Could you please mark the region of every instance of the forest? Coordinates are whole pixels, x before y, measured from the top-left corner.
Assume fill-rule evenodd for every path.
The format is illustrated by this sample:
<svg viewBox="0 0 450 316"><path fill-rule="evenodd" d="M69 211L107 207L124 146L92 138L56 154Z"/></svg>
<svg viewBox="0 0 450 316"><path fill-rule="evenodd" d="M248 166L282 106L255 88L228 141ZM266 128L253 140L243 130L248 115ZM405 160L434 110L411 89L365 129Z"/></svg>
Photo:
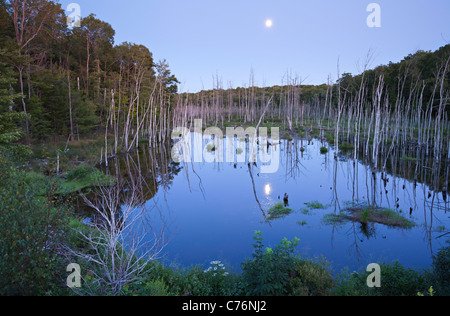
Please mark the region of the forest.
<svg viewBox="0 0 450 316"><path fill-rule="evenodd" d="M100 182L118 181L123 192L136 187L133 179L112 180L99 170L114 168L114 159L147 148L156 162L153 172L161 177L153 185L166 187L179 170L177 165L169 161L166 153L170 150L172 128L179 126L192 127L195 119L203 119L207 126L222 127L260 125L271 128L280 127L284 139L315 138L325 141L336 151L335 160L343 149L350 158L366 160L374 172L396 172L398 164L409 162L406 179L430 185L435 194L447 199L450 164L449 102L450 98L450 43L434 51L415 51L401 60L374 67L369 53L361 74L337 73L337 79L318 85L305 85L298 76L287 73L279 86L259 87L254 84L253 74L249 74L248 87L225 87L219 77L215 78L211 89L192 93L178 92L179 81L166 60L155 60L150 48L138 43L116 43L114 26L92 14L81 19L81 26L69 28L65 11L58 2L46 0L0 0L0 295L73 295L64 285L68 257L76 252L66 252L67 244L90 250L95 239L80 240L72 231L85 231L76 213L80 202L78 192ZM333 279L322 264L298 258L293 255L297 242L284 240L268 254L264 252L262 236L256 232L253 259L243 262L243 275L211 275L196 267L183 273L169 269L152 260L142 265L143 257L132 255L114 259L112 263L128 261L121 278L112 280L94 269L95 260L87 261L92 272L84 280L91 285L87 294L110 295L413 295L420 293L449 295L449 264L450 260L448 248L437 254L432 270L422 273L406 269L398 264L384 266L394 281L396 274L404 275L402 291L400 285L390 292L369 291L359 281L366 273L347 275L345 279ZM95 250L119 254L122 246L115 244L113 250ZM147 193L137 199L148 200L156 193ZM104 195L113 194L102 187ZM263 276L273 283L264 284ZM278 268L272 275L267 270Z"/></svg>

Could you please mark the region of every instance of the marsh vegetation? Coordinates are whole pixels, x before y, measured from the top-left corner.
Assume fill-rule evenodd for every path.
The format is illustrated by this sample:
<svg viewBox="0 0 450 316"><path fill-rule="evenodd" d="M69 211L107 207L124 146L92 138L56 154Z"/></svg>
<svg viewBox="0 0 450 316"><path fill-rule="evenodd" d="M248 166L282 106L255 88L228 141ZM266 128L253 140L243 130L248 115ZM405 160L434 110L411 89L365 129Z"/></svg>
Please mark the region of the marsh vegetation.
<svg viewBox="0 0 450 316"><path fill-rule="evenodd" d="M330 214L326 215L324 219L326 223L331 224L337 223L341 223L347 221L358 222L364 225L375 223L385 225L391 227L397 227L407 229L414 227L415 225L412 221L406 218L394 210L386 208L376 208L369 206L361 206L359 207L351 207L343 210L338 214Z"/></svg>

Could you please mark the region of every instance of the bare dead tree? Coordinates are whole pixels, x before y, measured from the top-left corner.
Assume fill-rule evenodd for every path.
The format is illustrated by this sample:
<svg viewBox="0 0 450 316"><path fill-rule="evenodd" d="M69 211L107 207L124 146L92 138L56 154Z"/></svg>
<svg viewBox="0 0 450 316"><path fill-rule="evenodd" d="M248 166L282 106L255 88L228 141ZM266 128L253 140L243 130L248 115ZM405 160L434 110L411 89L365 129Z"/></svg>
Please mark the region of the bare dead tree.
<svg viewBox="0 0 450 316"><path fill-rule="evenodd" d="M445 78L447 77L447 73L449 68L450 56L446 61L445 65L441 66L436 77L437 85L439 84L440 87L439 92L439 104L436 118L434 142L434 155L437 162L440 158L440 153L442 136L440 130L442 118L445 112L445 108L447 104L448 96L448 91L445 91Z"/></svg>
<svg viewBox="0 0 450 316"><path fill-rule="evenodd" d="M373 105L375 108L375 120L374 135L372 155L373 162L375 171L378 166L378 159L379 145L381 140L380 137L381 112L382 95L384 86L384 80L383 75L380 75L377 88L374 93L373 100Z"/></svg>
<svg viewBox="0 0 450 316"><path fill-rule="evenodd" d="M150 218L150 212L142 203L139 195L142 191L135 187L139 182L133 181L129 182L119 181L114 186L99 186L97 190L97 199L92 200L82 194L82 196L86 204L92 208L94 215L92 222L84 229L77 229L76 232L87 246L82 249L67 249L67 255L71 262L85 263L89 268L90 278L83 277L84 281L82 287L73 289L79 295L118 295L122 292L125 285L138 281L150 262L157 259L165 245L164 238L164 229L150 232L146 228L151 226L147 222ZM131 184L131 188L125 187Z"/></svg>
<svg viewBox="0 0 450 316"><path fill-rule="evenodd" d="M339 147L339 140L340 124L344 107L345 101L345 97L346 90L343 97L342 96L341 91L341 87L340 80L341 82L340 72L339 59L338 61L337 69L338 75L338 110L337 108L338 114L335 132L335 159L336 161L338 157Z"/></svg>

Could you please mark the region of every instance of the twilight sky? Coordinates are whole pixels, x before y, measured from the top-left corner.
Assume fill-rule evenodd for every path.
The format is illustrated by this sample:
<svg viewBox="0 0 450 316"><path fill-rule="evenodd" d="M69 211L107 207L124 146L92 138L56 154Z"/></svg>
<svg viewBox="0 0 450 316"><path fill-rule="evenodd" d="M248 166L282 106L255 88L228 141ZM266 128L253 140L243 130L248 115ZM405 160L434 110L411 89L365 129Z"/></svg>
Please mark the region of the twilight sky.
<svg viewBox="0 0 450 316"><path fill-rule="evenodd" d="M336 81L338 60L340 72L360 73L369 50L373 56L370 69L382 64L401 61L405 56L418 50L433 51L450 43L450 0L444 0L293 0L117 0L61 0L62 8L73 2L80 4L82 18L93 12L100 19L111 24L116 32L115 45L126 41L147 46L153 54L155 61L166 59L172 71L181 82L180 92L193 92L213 88L213 78L218 77L224 88L243 86L249 86L249 80L252 69L256 86L282 85L287 73L302 80L304 84L325 84L329 75ZM371 28L367 27L367 18L372 13L365 10L370 3L378 3L381 9L381 28ZM274 22L271 28L267 28L265 23L268 18Z"/></svg>

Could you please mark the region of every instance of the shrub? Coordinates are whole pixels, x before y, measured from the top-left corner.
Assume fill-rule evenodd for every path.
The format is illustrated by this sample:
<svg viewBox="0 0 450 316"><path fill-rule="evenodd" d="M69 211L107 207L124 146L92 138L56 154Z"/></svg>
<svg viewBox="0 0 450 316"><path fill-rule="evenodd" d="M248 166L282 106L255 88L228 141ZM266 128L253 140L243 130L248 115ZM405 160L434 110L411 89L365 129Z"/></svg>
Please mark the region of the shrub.
<svg viewBox="0 0 450 316"><path fill-rule="evenodd" d="M149 281L159 280L164 284L169 295L182 296L233 296L241 294L240 285L240 276L234 273L228 272L223 264L218 261L213 261L208 269L205 270L199 266L192 267L188 269L179 269L171 267L165 267L161 264L157 262L153 262L149 267ZM144 292L144 296L149 293Z"/></svg>
<svg viewBox="0 0 450 316"><path fill-rule="evenodd" d="M437 295L442 296L450 296L450 247L443 247L434 258L432 266L431 278L435 288Z"/></svg>
<svg viewBox="0 0 450 316"><path fill-rule="evenodd" d="M350 151L354 149L355 148L354 145L346 142L343 142L343 143L339 145L339 147L342 151L346 152L344 151Z"/></svg>
<svg viewBox="0 0 450 316"><path fill-rule="evenodd" d="M95 168L85 164L81 164L81 165L72 170L68 171L66 176L69 181L80 179L82 179L88 177L93 173L95 172Z"/></svg>
<svg viewBox="0 0 450 316"><path fill-rule="evenodd" d="M263 240L261 232L257 231L254 238L255 242L254 246L255 250L252 257L242 263L242 271L243 284L246 294L253 296L280 296L290 294L290 282L291 274L295 273L295 269L298 259L294 254L295 249L298 245L299 241L297 238L292 241L285 239L273 249L269 248L264 249Z"/></svg>
<svg viewBox="0 0 450 316"><path fill-rule="evenodd" d="M346 268L336 275L335 282L335 286L332 290L332 294L335 296L368 296L373 295L373 291L367 285L367 281L363 278L366 276L365 272L351 272Z"/></svg>
<svg viewBox="0 0 450 316"><path fill-rule="evenodd" d="M169 295L168 286L161 280L150 280L145 284L144 289L144 293L142 293L146 296L167 296Z"/></svg>
<svg viewBox="0 0 450 316"><path fill-rule="evenodd" d="M290 134L286 132L283 137L283 139L287 140L288 141L292 141L293 139Z"/></svg>
<svg viewBox="0 0 450 316"><path fill-rule="evenodd" d="M333 294L339 296L417 296L417 293L422 292L427 292L430 286L426 283L429 281L426 271L417 271L410 268L406 268L398 262L394 262L390 264L385 263L380 264L381 272L381 288L369 288L367 285L368 271L348 273L348 271L343 271L337 278L336 286L333 291Z"/></svg>
<svg viewBox="0 0 450 316"><path fill-rule="evenodd" d="M114 177L103 173L98 169L94 167L84 164L82 164L76 168L67 172L66 175L66 180L63 180L61 184L61 190L57 193L71 193L76 192L81 190L99 185L113 185L115 181Z"/></svg>
<svg viewBox="0 0 450 316"><path fill-rule="evenodd" d="M419 291L423 291L428 289L430 285L427 285L426 276L422 273L413 269L404 267L398 262L394 262L391 264L381 264L382 282L381 288L375 289L379 295L386 296L416 296Z"/></svg>
<svg viewBox="0 0 450 316"><path fill-rule="evenodd" d="M64 232L69 212L66 200L62 197L55 197L55 182L47 182L44 187L42 181L36 182L27 181L26 174L13 168L12 164L0 155L0 216L0 295L40 295L61 290L59 286L61 280L59 273L65 274L65 265L58 253L65 236Z"/></svg>
<svg viewBox="0 0 450 316"><path fill-rule="evenodd" d="M317 262L310 260L303 260L297 264L295 268L295 276L291 279L290 284L292 291L292 295L299 296L329 296L334 283L333 277L328 269L329 264L325 261Z"/></svg>

